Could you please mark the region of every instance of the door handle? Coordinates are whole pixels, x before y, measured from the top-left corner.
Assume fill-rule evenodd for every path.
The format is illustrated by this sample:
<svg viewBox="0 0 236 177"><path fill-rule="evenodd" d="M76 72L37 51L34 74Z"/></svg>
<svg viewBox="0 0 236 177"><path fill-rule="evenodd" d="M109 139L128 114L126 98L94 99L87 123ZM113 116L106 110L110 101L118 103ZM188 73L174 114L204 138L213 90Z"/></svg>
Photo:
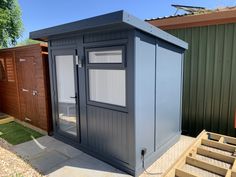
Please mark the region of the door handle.
<svg viewBox="0 0 236 177"><path fill-rule="evenodd" d="M84 67L83 66L83 59L81 57L80 59L78 55L74 56L76 57L76 65L80 68Z"/></svg>
<svg viewBox="0 0 236 177"><path fill-rule="evenodd" d="M26 89L22 89L23 92L28 92L30 91Z"/></svg>
<svg viewBox="0 0 236 177"><path fill-rule="evenodd" d="M76 96L72 97L69 98L73 98L76 99L78 97Z"/></svg>

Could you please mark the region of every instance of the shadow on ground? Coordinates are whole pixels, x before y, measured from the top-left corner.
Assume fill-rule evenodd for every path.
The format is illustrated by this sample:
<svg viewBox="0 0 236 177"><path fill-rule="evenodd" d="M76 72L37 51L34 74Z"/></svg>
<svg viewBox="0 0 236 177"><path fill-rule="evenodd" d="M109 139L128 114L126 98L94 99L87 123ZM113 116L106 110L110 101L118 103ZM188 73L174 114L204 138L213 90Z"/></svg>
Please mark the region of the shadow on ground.
<svg viewBox="0 0 236 177"><path fill-rule="evenodd" d="M101 176L111 177L115 176L118 177L130 177L121 171L95 158L86 154L79 150L71 146L53 138L54 137L45 136L25 143L23 143L12 147L13 151L19 156L26 160L30 165L44 175L48 175L50 177L68 176L73 177L77 177L81 176L86 177L92 177L96 176L97 177Z"/></svg>

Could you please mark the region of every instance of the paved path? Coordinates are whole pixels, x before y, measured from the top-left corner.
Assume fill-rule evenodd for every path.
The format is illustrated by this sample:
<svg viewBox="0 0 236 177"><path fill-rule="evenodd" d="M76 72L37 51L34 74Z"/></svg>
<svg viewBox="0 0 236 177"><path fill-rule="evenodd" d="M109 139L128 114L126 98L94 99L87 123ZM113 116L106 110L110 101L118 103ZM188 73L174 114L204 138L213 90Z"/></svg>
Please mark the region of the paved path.
<svg viewBox="0 0 236 177"><path fill-rule="evenodd" d="M36 169L44 174L50 177L132 177L111 166L76 149L71 146L64 143L53 138L48 136L44 136L35 140L14 146L13 149L16 153L25 159ZM181 136L180 140L166 152L155 162L147 170L152 173L161 172L161 174L155 176L160 176L172 165L194 140L194 138L189 137L185 136ZM150 177L150 175L144 173L139 177Z"/></svg>
<svg viewBox="0 0 236 177"><path fill-rule="evenodd" d="M51 137L47 136L42 137L35 140L14 146L13 149L18 155L25 159L29 161L32 166L43 174L52 177L67 177L65 176L74 177L130 177L130 176L111 166L99 160L88 155L77 149L73 148L73 147L55 139Z"/></svg>

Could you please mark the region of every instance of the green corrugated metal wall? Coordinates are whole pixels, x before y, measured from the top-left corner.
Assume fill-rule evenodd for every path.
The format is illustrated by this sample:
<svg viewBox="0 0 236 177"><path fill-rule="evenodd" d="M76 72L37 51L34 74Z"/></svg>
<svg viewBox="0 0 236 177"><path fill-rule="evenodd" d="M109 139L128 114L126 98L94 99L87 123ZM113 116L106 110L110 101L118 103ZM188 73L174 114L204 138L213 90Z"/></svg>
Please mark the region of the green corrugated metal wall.
<svg viewBox="0 0 236 177"><path fill-rule="evenodd" d="M187 133L190 135L196 135L203 129L228 135L235 136L236 132L234 126L234 116L236 108L236 23L232 24L215 25L203 27L196 27L183 29L167 30L172 34L184 40L189 43L189 48L186 52L184 66L184 82L183 105L183 118L182 127L183 133Z"/></svg>

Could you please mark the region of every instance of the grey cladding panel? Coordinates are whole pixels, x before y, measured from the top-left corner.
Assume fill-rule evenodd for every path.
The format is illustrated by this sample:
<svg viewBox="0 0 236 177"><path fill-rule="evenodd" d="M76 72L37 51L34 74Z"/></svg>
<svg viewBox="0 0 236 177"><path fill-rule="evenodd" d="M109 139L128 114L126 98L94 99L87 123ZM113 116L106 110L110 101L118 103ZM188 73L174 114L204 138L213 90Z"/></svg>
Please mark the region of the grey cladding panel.
<svg viewBox="0 0 236 177"><path fill-rule="evenodd" d="M129 151L128 153L127 131L127 113L120 112L111 110L88 105L87 107L88 117L87 115L88 123L88 144L91 149L96 152L104 156L108 157L112 157L121 161L128 163L128 157Z"/></svg>
<svg viewBox="0 0 236 177"><path fill-rule="evenodd" d="M128 38L128 34L127 31L119 31L115 32L107 31L106 32L92 33L84 35L84 43L88 43L102 41L114 40L121 39L126 39Z"/></svg>
<svg viewBox="0 0 236 177"><path fill-rule="evenodd" d="M147 157L154 152L154 137L155 115L154 117L155 111L155 49L156 51L155 39L154 39L147 35L137 32L136 42L136 46L135 48L136 52L135 69L135 107L136 131L136 156L138 160L138 163L141 163L141 158L140 153L142 148L147 148Z"/></svg>
<svg viewBox="0 0 236 177"><path fill-rule="evenodd" d="M55 47L56 46L63 46L72 45L76 44L76 38L62 38L64 39L59 39L51 40L51 46Z"/></svg>
<svg viewBox="0 0 236 177"><path fill-rule="evenodd" d="M156 131L156 146L157 148L164 144L171 138L177 134L180 130L181 110L181 100L182 94L181 96L182 82L182 54L178 52L174 51L171 45L165 44L159 41L157 48L157 52L156 75Z"/></svg>

